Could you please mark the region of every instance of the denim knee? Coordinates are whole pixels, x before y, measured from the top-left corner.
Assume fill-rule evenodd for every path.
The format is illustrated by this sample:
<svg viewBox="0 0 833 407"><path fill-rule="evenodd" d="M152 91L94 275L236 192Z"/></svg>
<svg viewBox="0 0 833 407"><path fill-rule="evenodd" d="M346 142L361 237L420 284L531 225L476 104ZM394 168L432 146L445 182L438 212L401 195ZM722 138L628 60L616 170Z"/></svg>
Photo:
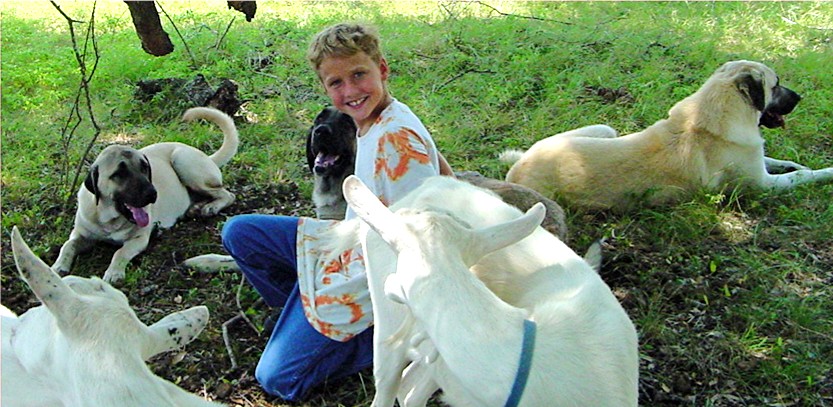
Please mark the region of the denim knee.
<svg viewBox="0 0 833 407"><path fill-rule="evenodd" d="M237 215L228 219L223 226L221 233L221 237L222 243L228 253L230 253L232 256L239 255L235 249L237 244L252 235L251 225L253 226L250 220L253 216L249 215Z"/></svg>
<svg viewBox="0 0 833 407"><path fill-rule="evenodd" d="M302 400L310 389L318 383L311 382L310 378L299 374L291 369L275 369L274 365L258 363L255 372L255 377L265 391L270 394L280 397L286 401L297 402Z"/></svg>

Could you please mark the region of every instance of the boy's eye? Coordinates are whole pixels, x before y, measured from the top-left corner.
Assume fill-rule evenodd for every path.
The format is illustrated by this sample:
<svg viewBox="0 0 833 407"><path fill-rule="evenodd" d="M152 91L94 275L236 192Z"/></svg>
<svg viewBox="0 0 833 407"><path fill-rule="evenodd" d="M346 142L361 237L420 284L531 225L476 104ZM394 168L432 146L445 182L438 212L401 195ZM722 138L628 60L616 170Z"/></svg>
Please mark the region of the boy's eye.
<svg viewBox="0 0 833 407"><path fill-rule="evenodd" d="M328 87L335 87L341 84L341 80L334 80L330 82L329 83Z"/></svg>
<svg viewBox="0 0 833 407"><path fill-rule="evenodd" d="M365 74L365 72L364 71L360 71L355 73L354 72L354 77L358 79L359 78L363 77Z"/></svg>

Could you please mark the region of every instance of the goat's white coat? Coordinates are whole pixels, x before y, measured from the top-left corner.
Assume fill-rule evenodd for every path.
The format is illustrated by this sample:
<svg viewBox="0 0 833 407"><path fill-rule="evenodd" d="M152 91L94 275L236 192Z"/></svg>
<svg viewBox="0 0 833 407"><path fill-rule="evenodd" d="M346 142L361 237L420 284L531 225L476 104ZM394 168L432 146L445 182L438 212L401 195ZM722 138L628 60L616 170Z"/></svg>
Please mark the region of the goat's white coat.
<svg viewBox="0 0 833 407"><path fill-rule="evenodd" d="M148 327L138 319L128 303L126 296L99 278L60 277L30 251L16 227L12 230L12 247L20 274L43 304L27 311L19 317L4 307L0 311L2 330L2 384L3 406L221 406L196 396L153 374L144 362L154 355L183 346L196 338L208 321L208 309L202 305L171 314Z"/></svg>
<svg viewBox="0 0 833 407"><path fill-rule="evenodd" d="M456 406L502 406L508 396L518 366L523 319L529 316L538 324L538 338L527 389L520 402L524 406L579 405L608 406L637 405L638 356L636 332L629 318L607 286L587 262L542 228L537 227L531 235L510 246L478 259L471 241L456 235L449 241L430 241L429 232L406 228L392 231L393 235L416 232L419 245L431 244L430 249L409 247L397 256L375 233L367 233L363 243L375 321L374 362L377 390L374 406L391 406L397 392L405 406L422 405L438 386L442 388L449 403ZM522 213L490 192L447 177L434 177L391 208L411 208L407 220L423 219L413 213L424 212L440 213L440 224L466 224L488 227L518 218ZM424 330L441 356L433 363L418 360L410 364L408 339ZM336 231L337 240L347 248L354 242L355 225L345 221ZM376 224L381 231L397 227L386 221ZM376 216L379 208L361 213L354 207L359 216ZM345 197L356 196L345 182ZM419 263L427 269L421 272L413 269ZM360 206L370 198L359 198ZM387 299L406 302L407 306Z"/></svg>

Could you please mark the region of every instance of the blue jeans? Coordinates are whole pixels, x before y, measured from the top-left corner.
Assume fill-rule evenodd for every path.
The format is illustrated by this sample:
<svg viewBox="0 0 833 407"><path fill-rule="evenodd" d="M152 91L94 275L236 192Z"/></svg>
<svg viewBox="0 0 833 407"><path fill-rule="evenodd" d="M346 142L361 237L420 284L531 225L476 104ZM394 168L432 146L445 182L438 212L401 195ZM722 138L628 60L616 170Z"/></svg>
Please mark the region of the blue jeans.
<svg viewBox="0 0 833 407"><path fill-rule="evenodd" d="M328 379L335 379L356 373L372 365L372 328L368 329L346 342L335 341L316 331L305 317L297 282L296 249L297 217L250 214L232 217L226 222L222 231L223 245L235 260L247 278L269 306L283 309L257 366L255 376L266 392L290 401L301 401L312 388Z"/></svg>

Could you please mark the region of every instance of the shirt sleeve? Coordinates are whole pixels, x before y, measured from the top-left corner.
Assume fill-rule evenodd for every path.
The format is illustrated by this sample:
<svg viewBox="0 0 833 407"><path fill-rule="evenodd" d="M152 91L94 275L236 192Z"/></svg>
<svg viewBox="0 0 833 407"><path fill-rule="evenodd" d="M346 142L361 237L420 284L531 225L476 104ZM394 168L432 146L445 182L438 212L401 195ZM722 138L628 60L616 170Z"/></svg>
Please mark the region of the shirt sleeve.
<svg viewBox="0 0 833 407"><path fill-rule="evenodd" d="M438 160L432 160L431 155L437 154L416 131L406 127L400 127L384 134L378 142L374 167L374 178L380 200L387 205L394 203L406 194L420 185L424 179L439 174L439 170L434 163Z"/></svg>

